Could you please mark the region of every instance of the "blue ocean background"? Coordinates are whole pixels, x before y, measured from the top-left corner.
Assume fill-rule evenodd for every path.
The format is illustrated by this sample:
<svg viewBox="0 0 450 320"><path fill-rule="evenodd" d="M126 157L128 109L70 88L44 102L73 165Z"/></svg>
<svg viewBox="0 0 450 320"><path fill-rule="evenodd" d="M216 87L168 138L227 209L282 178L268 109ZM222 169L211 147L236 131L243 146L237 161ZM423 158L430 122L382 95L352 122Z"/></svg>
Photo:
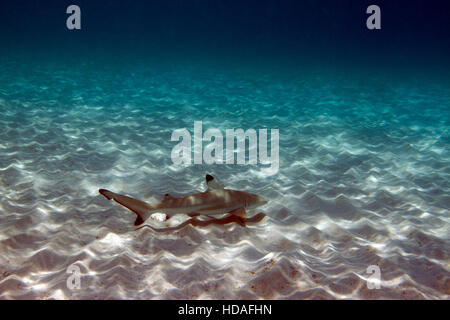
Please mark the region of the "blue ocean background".
<svg viewBox="0 0 450 320"><path fill-rule="evenodd" d="M399 1L199 0L131 1L115 0L88 1L17 0L0 3L0 299L448 299L450 291L449 268L450 146L450 8L446 1ZM148 229L134 231L134 214L99 195L98 188L105 188L152 203L160 201L165 193L179 196L205 190L204 174L212 174L226 187L260 194L271 200L262 210L267 216L263 221L243 227L233 224L202 227L187 226L172 232L158 232ZM279 173L267 175L263 165L174 165L171 158L173 130L186 127L193 135L194 121L203 121L203 129L279 129ZM66 29L66 8L74 3L81 8L81 30ZM366 29L366 8L375 3L381 8L381 30ZM67 269L74 264L81 270L81 288L72 291L67 285ZM368 289L368 266L380 267L380 289ZM175 217L165 223L149 218L149 224L165 227L182 223L188 217Z"/></svg>

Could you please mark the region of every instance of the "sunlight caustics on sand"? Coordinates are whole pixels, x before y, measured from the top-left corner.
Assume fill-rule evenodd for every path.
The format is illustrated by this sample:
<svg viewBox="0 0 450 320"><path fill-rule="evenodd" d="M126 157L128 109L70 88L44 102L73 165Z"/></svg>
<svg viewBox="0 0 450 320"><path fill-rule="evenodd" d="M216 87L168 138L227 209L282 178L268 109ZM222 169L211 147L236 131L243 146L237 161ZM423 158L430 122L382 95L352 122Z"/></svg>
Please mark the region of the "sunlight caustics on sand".
<svg viewBox="0 0 450 320"><path fill-rule="evenodd" d="M352 298L358 299L395 298L408 299L449 298L449 238L449 131L450 89L445 84L375 79L359 81L357 76L347 77L318 73L286 78L257 71L219 70L191 67L180 70L158 70L142 67L116 70L112 67L95 70L89 65L73 67L48 64L32 68L18 68L11 62L0 67L0 298L115 299L289 299ZM134 214L97 194L100 187L150 202L159 202L165 193L179 196L205 190L204 173L212 173L227 187L263 195L271 201L260 210L268 215L261 222L242 227L236 224L197 227L190 225L170 233L156 232L145 228L134 232ZM225 165L175 166L169 156L174 143L169 140L173 130L185 127L191 131L194 121L202 120L204 128L255 128L278 128L280 133L280 165L278 175L264 176L259 166ZM67 286L67 268L74 264L81 269L81 288L71 291ZM381 289L368 289L366 280L369 265L380 266ZM167 221L167 227L182 223L187 217L179 216ZM158 226L165 226L163 222L153 221Z"/></svg>

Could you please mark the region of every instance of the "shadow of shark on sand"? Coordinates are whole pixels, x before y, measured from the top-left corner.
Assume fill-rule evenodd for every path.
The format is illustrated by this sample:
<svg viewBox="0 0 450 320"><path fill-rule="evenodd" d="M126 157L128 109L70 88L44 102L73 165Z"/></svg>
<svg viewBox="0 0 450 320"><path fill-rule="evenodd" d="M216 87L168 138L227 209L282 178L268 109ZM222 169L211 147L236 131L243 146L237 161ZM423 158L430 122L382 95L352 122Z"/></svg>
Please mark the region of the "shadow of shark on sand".
<svg viewBox="0 0 450 320"><path fill-rule="evenodd" d="M134 230L136 231L143 228L148 228L156 232L169 232L179 230L188 225L191 225L197 227L204 227L210 225L223 225L231 223L236 223L242 226L242 227L246 227L246 223L258 223L266 217L266 214L261 212L250 218L245 218L234 215L229 215L223 218L216 218L212 217L208 220L200 220L196 218L191 218L177 226L165 228L156 228L147 224L140 227Z"/></svg>

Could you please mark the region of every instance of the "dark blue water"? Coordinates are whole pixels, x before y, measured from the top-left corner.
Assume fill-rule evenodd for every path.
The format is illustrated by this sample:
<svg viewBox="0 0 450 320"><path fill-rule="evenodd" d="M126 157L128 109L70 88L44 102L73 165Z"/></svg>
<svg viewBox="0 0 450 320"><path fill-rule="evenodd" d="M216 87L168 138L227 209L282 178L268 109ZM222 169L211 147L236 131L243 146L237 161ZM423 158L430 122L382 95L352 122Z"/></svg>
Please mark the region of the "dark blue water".
<svg viewBox="0 0 450 320"><path fill-rule="evenodd" d="M136 1L131 4L127 1L114 0L108 1L42 1L20 0L1 3L0 22L3 53L16 49L29 50L65 57L96 53L107 58L115 54L123 56L149 58L158 54L174 58L193 59L231 59L244 58L255 60L266 58L277 60L289 58L289 61L306 64L326 62L328 66L363 64L391 67L399 63L412 67L413 62L417 67L448 65L449 50L448 5L445 1L385 1L381 0L376 3L381 9L381 30L369 31L366 27L366 8L373 3L369 1L297 1L293 0L265 1L248 0L242 1ZM69 32L65 27L66 8L74 3L82 9L82 30Z"/></svg>

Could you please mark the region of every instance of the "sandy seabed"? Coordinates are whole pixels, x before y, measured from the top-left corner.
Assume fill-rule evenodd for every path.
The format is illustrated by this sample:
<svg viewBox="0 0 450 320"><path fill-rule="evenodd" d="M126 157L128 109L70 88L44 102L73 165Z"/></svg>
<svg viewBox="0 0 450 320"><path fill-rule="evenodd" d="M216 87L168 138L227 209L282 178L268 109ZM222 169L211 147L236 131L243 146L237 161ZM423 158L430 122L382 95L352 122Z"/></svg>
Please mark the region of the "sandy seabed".
<svg viewBox="0 0 450 320"><path fill-rule="evenodd" d="M449 129L450 87L437 83L423 84L412 79L408 82L384 79L366 81L317 73L295 78L231 70L222 71L190 68L160 72L150 68L119 70L112 68L94 69L88 64L71 68L49 65L27 69L9 61L0 67L0 299L336 299L448 299L450 290L449 265ZM159 201L166 192L178 196L204 191L204 173L214 174L227 188L254 192L272 200L260 210L268 215L260 222L242 226L233 224L198 227L190 225L171 232L156 232L149 229L134 230L132 213L99 195L98 188L105 188L150 202ZM194 120L202 120L204 129L253 128L278 128L280 132L280 169L278 175L266 176L260 166L220 165L175 166L169 155L175 143L169 140L173 130L186 127L192 134ZM381 273L381 289L367 289L368 266L379 266ZM72 290L67 287L68 269L72 264L80 269L80 289ZM161 228L182 223L188 217L174 217L166 223L150 221Z"/></svg>

